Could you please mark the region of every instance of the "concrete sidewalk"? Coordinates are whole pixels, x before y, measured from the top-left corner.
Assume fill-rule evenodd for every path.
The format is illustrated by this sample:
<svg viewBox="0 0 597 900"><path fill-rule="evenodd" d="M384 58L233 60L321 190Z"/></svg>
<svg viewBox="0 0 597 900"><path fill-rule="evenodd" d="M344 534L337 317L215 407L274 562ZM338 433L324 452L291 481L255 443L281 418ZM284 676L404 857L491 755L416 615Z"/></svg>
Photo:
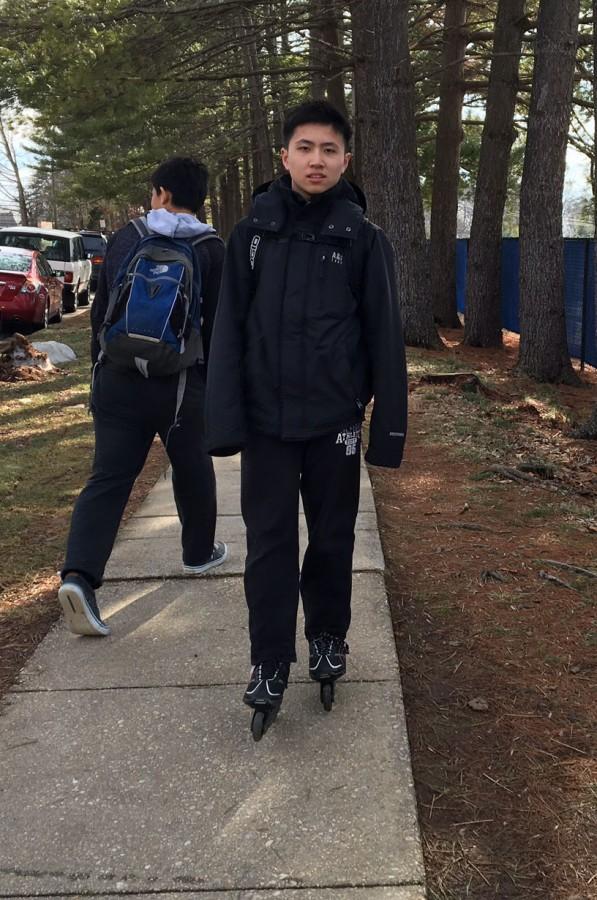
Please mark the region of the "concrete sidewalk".
<svg viewBox="0 0 597 900"><path fill-rule="evenodd" d="M333 712L323 712L317 686L308 680L305 640L299 640L299 658L278 719L260 743L253 743L249 728L251 712L240 702L248 675L248 634L242 585L244 530L239 511L239 460L218 460L219 537L229 543L230 559L212 574L196 579L182 577L179 531L169 480L162 479L121 533L98 598L114 633L106 639L74 637L59 623L31 659L11 693L0 717L0 897L117 897L219 900L424 900L423 868L397 660L383 578L383 561L368 476L364 468L355 555L354 596L348 676L338 684Z"/></svg>

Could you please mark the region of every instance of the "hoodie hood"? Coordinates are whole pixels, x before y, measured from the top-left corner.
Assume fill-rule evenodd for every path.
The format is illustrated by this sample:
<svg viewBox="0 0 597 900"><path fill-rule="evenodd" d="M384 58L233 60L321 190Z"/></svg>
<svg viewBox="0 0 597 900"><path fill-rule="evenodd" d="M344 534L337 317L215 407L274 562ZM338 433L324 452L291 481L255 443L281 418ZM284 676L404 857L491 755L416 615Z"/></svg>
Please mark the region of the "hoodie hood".
<svg viewBox="0 0 597 900"><path fill-rule="evenodd" d="M164 209L158 209L149 211L146 217L147 225L152 232L171 238L187 238L196 237L204 233L215 232L212 226L202 222L190 213L174 213Z"/></svg>
<svg viewBox="0 0 597 900"><path fill-rule="evenodd" d="M293 197L304 203L307 202L314 203L325 200L331 197L338 198L342 197L358 205L364 214L367 212L367 202L365 194L359 186L343 177L340 180L333 188L321 194L315 195L311 201L306 201L292 190L290 175L286 173L274 180L266 182L255 189L252 195L253 200L260 195L274 189L279 189L290 194Z"/></svg>

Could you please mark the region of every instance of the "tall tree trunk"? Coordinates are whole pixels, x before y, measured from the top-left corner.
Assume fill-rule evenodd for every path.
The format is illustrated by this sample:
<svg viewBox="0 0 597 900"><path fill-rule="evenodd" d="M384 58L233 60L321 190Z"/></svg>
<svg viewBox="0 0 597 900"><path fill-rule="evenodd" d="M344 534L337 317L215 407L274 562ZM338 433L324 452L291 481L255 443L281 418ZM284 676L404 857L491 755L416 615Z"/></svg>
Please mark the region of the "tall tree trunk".
<svg viewBox="0 0 597 900"><path fill-rule="evenodd" d="M574 383L578 380L572 368L567 343L564 298L564 253L562 231L562 201L576 53L580 0L541 0L538 19L534 73L528 121L528 128L520 198L520 349L518 365L521 371L541 381Z"/></svg>
<svg viewBox="0 0 597 900"><path fill-rule="evenodd" d="M13 172L17 194L20 216L22 225L29 226L29 212L25 193L20 174L19 166L2 117L0 115L0 137L7 160Z"/></svg>
<svg viewBox="0 0 597 900"><path fill-rule="evenodd" d="M352 0L351 7L353 68L353 115L354 133L353 144L354 148L353 165L355 178L358 183L363 183L363 174L368 168L365 158L371 142L367 139L367 129L373 110L374 98L369 76L373 63L373 33L370 19L371 15L363 0ZM369 154L369 163L371 163L371 154Z"/></svg>
<svg viewBox="0 0 597 900"><path fill-rule="evenodd" d="M595 62L597 59L597 0L593 0L592 6L593 20L593 58L594 62L593 71L593 99L594 117L597 118L597 66ZM575 434L576 437L591 439L597 439L597 404L596 402L587 421L579 427ZM595 183L593 179L594 223L595 221L594 244L594 270L595 276L597 276L597 196L595 192ZM597 313L597 277L594 278L594 293L593 300L596 313ZM596 142L595 148L597 152L597 133L595 136Z"/></svg>
<svg viewBox="0 0 597 900"><path fill-rule="evenodd" d="M438 322L449 327L459 327L456 302L456 249L460 156L462 137L462 120L464 57L467 39L464 27L467 19L468 7L466 0L446 0L445 8L438 119L432 193L431 226L431 284L434 313Z"/></svg>
<svg viewBox="0 0 597 900"><path fill-rule="evenodd" d="M408 45L408 0L370 0L365 7L358 2L353 5L357 20L353 23L355 46L355 58L359 59L354 79L366 78L369 88L361 87L359 107L365 131L362 138L364 183L368 192L372 219L384 229L394 248L396 258L398 290L406 343L413 345L436 348L442 346L434 324L427 273L426 246L423 207L417 167L414 83ZM372 33L371 44L367 36Z"/></svg>
<svg viewBox="0 0 597 900"><path fill-rule="evenodd" d="M287 91L285 76L280 73L280 55L277 38L271 31L266 36L266 44L269 58L270 76L270 85L272 100L272 126L271 130L272 144L274 151L274 160L282 145L282 131ZM284 27L287 17L286 0L282 3L269 4L269 14L272 18L277 14L281 21L281 27Z"/></svg>
<svg viewBox="0 0 597 900"><path fill-rule="evenodd" d="M313 74L312 83L313 97L326 98L348 119L348 111L346 102L344 73L340 68L343 62L343 57L341 52L342 26L341 20L343 5L339 0L312 0L312 10L315 16L314 26L311 30L311 62L318 69Z"/></svg>
<svg viewBox="0 0 597 900"><path fill-rule="evenodd" d="M211 213L211 223L218 233L222 234L222 224L220 212L220 206L218 194L218 186L216 178L211 179L209 193L209 205Z"/></svg>
<svg viewBox="0 0 597 900"><path fill-rule="evenodd" d="M492 60L469 245L465 320L464 343L472 346L497 347L502 346L502 330L500 284L500 268L502 225L507 192L508 170L511 147L515 137L513 122L517 95L518 73L524 23L525 0L499 0L496 21Z"/></svg>
<svg viewBox="0 0 597 900"><path fill-rule="evenodd" d="M241 12L243 27L243 46L247 68L250 73L247 77L249 92L255 151L254 156L254 179L256 184L273 179L273 165L272 152L262 78L259 72L259 63L256 42L254 35L254 25L250 12L246 9Z"/></svg>
<svg viewBox="0 0 597 900"><path fill-rule="evenodd" d="M311 72L310 97L314 99L323 99L325 95L326 83L325 68L326 64L322 38L322 26L324 15L323 8L324 0L311 0L310 7L309 50L309 64Z"/></svg>

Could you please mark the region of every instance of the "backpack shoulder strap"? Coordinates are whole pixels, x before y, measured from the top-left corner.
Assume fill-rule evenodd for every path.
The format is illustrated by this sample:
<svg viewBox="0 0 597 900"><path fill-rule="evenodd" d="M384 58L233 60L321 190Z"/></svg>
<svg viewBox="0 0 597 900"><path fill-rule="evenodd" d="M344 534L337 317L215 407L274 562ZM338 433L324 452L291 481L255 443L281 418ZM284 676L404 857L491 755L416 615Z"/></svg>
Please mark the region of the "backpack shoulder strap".
<svg viewBox="0 0 597 900"><path fill-rule="evenodd" d="M150 234L150 229L148 228L146 216L131 219L131 223L134 227L142 239Z"/></svg>
<svg viewBox="0 0 597 900"><path fill-rule="evenodd" d="M214 232L210 232L199 235L189 241L192 247L197 246L205 241L214 239L218 241L222 244L224 244L223 239L219 235Z"/></svg>

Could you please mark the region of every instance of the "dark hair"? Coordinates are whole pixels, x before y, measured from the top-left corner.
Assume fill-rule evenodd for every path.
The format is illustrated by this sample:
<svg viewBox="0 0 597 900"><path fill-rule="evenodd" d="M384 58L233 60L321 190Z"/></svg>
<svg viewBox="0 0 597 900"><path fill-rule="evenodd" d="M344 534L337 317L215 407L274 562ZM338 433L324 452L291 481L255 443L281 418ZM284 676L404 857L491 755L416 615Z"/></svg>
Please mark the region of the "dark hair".
<svg viewBox="0 0 597 900"><path fill-rule="evenodd" d="M156 191L163 187L172 193L172 203L178 207L191 210L195 213L199 212L205 200L208 186L208 171L205 165L190 157L171 157L160 164L151 176L151 182Z"/></svg>
<svg viewBox="0 0 597 900"><path fill-rule="evenodd" d="M307 124L322 124L331 126L335 131L343 137L346 149L348 149L352 135L352 127L342 113L328 101L322 100L311 100L303 103L288 112L285 118L283 126L283 144L287 147L294 133L299 126Z"/></svg>

